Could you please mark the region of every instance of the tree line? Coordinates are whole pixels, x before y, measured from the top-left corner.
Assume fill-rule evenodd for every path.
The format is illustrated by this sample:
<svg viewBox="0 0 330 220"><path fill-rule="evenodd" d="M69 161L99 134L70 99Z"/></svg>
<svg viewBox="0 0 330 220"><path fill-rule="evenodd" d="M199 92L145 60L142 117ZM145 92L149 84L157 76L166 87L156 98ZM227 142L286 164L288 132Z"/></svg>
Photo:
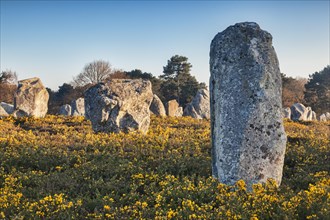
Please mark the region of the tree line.
<svg viewBox="0 0 330 220"><path fill-rule="evenodd" d="M153 93L155 94L165 103L170 100L175 99L179 102L180 106L185 107L193 98L198 90L206 88L205 83L199 83L191 73L192 64L188 62L188 57L176 55L171 57L163 68L163 74L157 77L151 73L143 72L138 69L127 71L118 70L113 68L110 63L102 60L97 60L85 65L81 73L74 77L72 82L62 84L56 92L48 88L47 89L50 95L49 104L49 114L57 114L61 106L65 104L70 104L71 101L83 96L84 91L94 84L113 79L145 79L151 81ZM322 70L309 75L309 79L301 78L297 78L289 77L282 73L282 101L283 107L288 107L297 102L301 103L307 106L311 106L314 111L319 114L330 111L330 66L328 65ZM13 94L17 87L17 74L9 69L0 73L0 101L9 103L13 103Z"/></svg>

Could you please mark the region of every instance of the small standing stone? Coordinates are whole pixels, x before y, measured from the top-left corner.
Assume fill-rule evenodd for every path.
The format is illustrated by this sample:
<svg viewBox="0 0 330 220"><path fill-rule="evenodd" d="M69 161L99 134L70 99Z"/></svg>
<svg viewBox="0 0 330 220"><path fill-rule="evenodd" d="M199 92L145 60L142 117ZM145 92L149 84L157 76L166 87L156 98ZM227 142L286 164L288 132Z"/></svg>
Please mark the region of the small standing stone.
<svg viewBox="0 0 330 220"><path fill-rule="evenodd" d="M311 107L306 107L302 104L300 103L296 103L291 106L291 119L294 121L309 121L316 120L316 113L313 111L312 111Z"/></svg>
<svg viewBox="0 0 330 220"><path fill-rule="evenodd" d="M84 98L78 98L77 100L73 100L71 103L71 115L74 116L85 116L85 107Z"/></svg>
<svg viewBox="0 0 330 220"><path fill-rule="evenodd" d="M59 114L62 115L67 116L71 116L72 109L70 105L68 104L64 104L66 105L62 105L59 111Z"/></svg>
<svg viewBox="0 0 330 220"><path fill-rule="evenodd" d="M183 114L183 108L181 107L179 107L179 103L175 100L171 100L166 103L166 112L168 116L173 117L181 117Z"/></svg>
<svg viewBox="0 0 330 220"><path fill-rule="evenodd" d="M327 113L322 113L324 114L320 115L319 120L324 122L329 121L330 121L330 113L329 112L325 112Z"/></svg>
<svg viewBox="0 0 330 220"><path fill-rule="evenodd" d="M150 109L151 113L152 113L158 116L165 117L166 115L165 107L164 106L160 98L155 94L153 96L153 100L150 106Z"/></svg>
<svg viewBox="0 0 330 220"><path fill-rule="evenodd" d="M245 22L236 24L217 34L211 43L210 58L210 69L211 73L210 84L211 119L212 149L212 174L222 182L231 185L242 178L251 189L253 183L264 182L269 178L273 178L279 186L281 182L286 144L286 136L283 125L281 92L281 77L278 60L272 44L272 36L267 32L261 29L258 24L251 22Z"/></svg>
<svg viewBox="0 0 330 220"><path fill-rule="evenodd" d="M35 78L26 79L18 82L18 87L14 97L14 107L16 112L12 113L18 117L22 115L38 117L44 117L48 110L48 102L49 96L48 92L44 86L39 78L35 77Z"/></svg>
<svg viewBox="0 0 330 220"><path fill-rule="evenodd" d="M192 102L187 105L183 113L184 116L190 116L194 118L201 119L210 119L210 106L209 91L205 89L199 89L197 93Z"/></svg>

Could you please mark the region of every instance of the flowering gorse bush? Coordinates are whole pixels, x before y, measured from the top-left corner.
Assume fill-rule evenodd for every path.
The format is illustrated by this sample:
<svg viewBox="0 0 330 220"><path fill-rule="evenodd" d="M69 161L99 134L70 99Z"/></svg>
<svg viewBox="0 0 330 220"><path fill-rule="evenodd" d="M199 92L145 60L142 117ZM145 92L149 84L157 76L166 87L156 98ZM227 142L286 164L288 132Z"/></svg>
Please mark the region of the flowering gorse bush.
<svg viewBox="0 0 330 220"><path fill-rule="evenodd" d="M233 186L223 185L211 176L211 158L209 121L189 118L162 118L152 117L151 127L146 135L135 132L127 134L122 133L116 134L94 133L89 122L80 117L48 116L42 119L26 118L17 119L7 118L0 120L0 219L255 219L327 219L330 215L330 201L329 124L316 122L303 123L285 122L288 139L283 178L281 187L277 187L274 181L270 180L265 184L255 184L251 192L247 190L244 181L239 181Z"/></svg>

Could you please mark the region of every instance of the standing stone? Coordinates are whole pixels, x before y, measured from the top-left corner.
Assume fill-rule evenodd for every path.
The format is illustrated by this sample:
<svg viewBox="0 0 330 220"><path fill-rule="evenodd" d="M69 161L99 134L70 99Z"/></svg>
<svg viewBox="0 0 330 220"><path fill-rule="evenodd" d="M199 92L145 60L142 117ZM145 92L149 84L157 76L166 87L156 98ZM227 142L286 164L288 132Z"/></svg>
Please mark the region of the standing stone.
<svg viewBox="0 0 330 220"><path fill-rule="evenodd" d="M85 116L85 109L84 98L78 98L77 100L73 100L71 103L71 110L72 108L71 115L74 116Z"/></svg>
<svg viewBox="0 0 330 220"><path fill-rule="evenodd" d="M158 116L165 117L166 115L165 107L164 106L160 98L155 94L153 96L152 104L151 102L150 109L151 113L152 113Z"/></svg>
<svg viewBox="0 0 330 220"><path fill-rule="evenodd" d="M272 36L267 32L261 29L257 23L245 22L236 24L217 34L211 43L210 58L210 69L211 73L210 84L211 119L212 149L212 171L214 176L224 183L231 185L242 178L250 188L253 183L264 182L269 178L273 178L279 186L281 182L286 144L286 135L283 127L281 94L281 77L278 60L272 44Z"/></svg>
<svg viewBox="0 0 330 220"><path fill-rule="evenodd" d="M322 113L324 114L320 115L319 120L324 122L329 121L330 121L330 113L329 112L325 112L327 113Z"/></svg>
<svg viewBox="0 0 330 220"><path fill-rule="evenodd" d="M313 110L312 113L312 120L315 121L317 120L317 116L315 112Z"/></svg>
<svg viewBox="0 0 330 220"><path fill-rule="evenodd" d="M325 113L325 114L328 121L330 121L330 113L328 112Z"/></svg>
<svg viewBox="0 0 330 220"><path fill-rule="evenodd" d="M283 118L291 119L291 111L290 107L286 107L288 108L284 108L283 111Z"/></svg>
<svg viewBox="0 0 330 220"><path fill-rule="evenodd" d="M62 105L60 108L59 113L61 115L67 116L71 116L72 109L70 105L68 104L64 104L66 105Z"/></svg>
<svg viewBox="0 0 330 220"><path fill-rule="evenodd" d="M13 113L15 109L14 110L14 105L8 104L4 102L1 102L0 104L3 109L8 113L6 114L12 114Z"/></svg>
<svg viewBox="0 0 330 220"><path fill-rule="evenodd" d="M307 107L306 110L307 108L307 119L305 120L310 121L312 121L317 120L316 113L313 111L312 111L311 107Z"/></svg>
<svg viewBox="0 0 330 220"><path fill-rule="evenodd" d="M117 79L115 80L111 80L106 83L100 83L88 89L85 93L85 110L86 116L92 123L93 130L97 132L115 132L117 133L121 131L126 132L137 130L141 131L142 133L146 133L148 130L150 122L150 112L149 107L153 98L150 81L142 80L127 80Z"/></svg>
<svg viewBox="0 0 330 220"><path fill-rule="evenodd" d="M14 107L16 111L20 110L21 113L17 114L13 114L16 115L19 117L22 115L38 117L44 117L48 110L48 102L49 96L48 92L38 77L22 80L18 82L18 87L14 97Z"/></svg>
<svg viewBox="0 0 330 220"><path fill-rule="evenodd" d="M179 103L175 100L171 100L167 102L165 106L166 106L166 112L168 116L173 117L181 117L183 114L183 108L181 107L179 107Z"/></svg>
<svg viewBox="0 0 330 220"><path fill-rule="evenodd" d="M323 122L326 122L327 120L326 116L327 115L323 114L321 116L320 114L319 121Z"/></svg>
<svg viewBox="0 0 330 220"><path fill-rule="evenodd" d="M311 108L312 107L306 107L302 104L300 103L296 103L291 106L291 119L294 121L309 121L313 120L313 112ZM314 113L315 115L315 112Z"/></svg>
<svg viewBox="0 0 330 220"><path fill-rule="evenodd" d="M209 91L205 89L199 89L197 93L192 102L187 105L183 113L184 116L190 116L194 118L201 119L210 119L210 108Z"/></svg>

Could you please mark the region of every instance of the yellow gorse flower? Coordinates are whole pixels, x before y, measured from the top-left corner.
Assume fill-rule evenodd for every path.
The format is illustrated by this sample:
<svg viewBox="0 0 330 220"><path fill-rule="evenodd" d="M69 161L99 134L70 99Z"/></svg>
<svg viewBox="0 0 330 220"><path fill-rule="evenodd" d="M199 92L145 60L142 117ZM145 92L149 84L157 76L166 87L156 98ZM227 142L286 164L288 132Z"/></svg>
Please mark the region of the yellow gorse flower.
<svg viewBox="0 0 330 220"><path fill-rule="evenodd" d="M152 116L149 132L144 135L138 132L113 134L109 133L93 133L90 122L81 117L47 116L41 119L31 118L5 118L0 120L0 219L79 219L83 218L98 219L326 219L330 214L330 172L328 164L330 148L329 123L310 122L306 123L285 122L285 128L289 139L287 147L282 185L278 187L272 180L254 185L248 190L246 184L242 179L232 186L224 185L212 177L211 167L210 130L209 121L192 119L188 117L176 118L160 118Z"/></svg>

